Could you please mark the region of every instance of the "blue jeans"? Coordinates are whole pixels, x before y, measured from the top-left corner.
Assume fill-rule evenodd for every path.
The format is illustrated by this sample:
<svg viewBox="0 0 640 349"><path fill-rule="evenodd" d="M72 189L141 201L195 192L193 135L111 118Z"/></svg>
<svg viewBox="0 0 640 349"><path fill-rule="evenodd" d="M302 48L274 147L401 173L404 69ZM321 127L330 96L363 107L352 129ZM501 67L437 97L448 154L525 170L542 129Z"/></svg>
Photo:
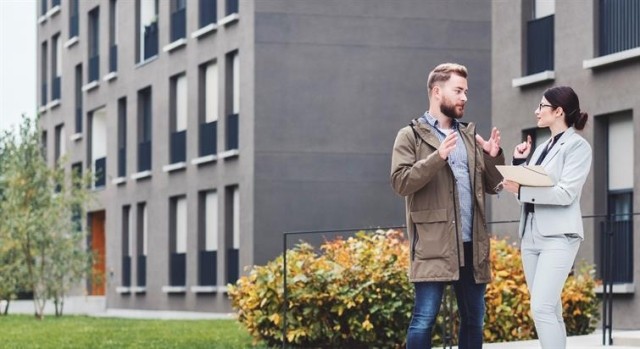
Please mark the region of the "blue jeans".
<svg viewBox="0 0 640 349"><path fill-rule="evenodd" d="M461 323L458 344L459 349L477 349L482 347L483 339L483 329L485 309L485 297L486 284L476 284L473 275L472 243L464 243L465 257L465 267L460 268L460 277L458 281L452 281L457 301ZM415 290L415 302L412 317L407 336L407 349L420 349L431 348L432 329L439 311L446 282L415 282L414 286Z"/></svg>

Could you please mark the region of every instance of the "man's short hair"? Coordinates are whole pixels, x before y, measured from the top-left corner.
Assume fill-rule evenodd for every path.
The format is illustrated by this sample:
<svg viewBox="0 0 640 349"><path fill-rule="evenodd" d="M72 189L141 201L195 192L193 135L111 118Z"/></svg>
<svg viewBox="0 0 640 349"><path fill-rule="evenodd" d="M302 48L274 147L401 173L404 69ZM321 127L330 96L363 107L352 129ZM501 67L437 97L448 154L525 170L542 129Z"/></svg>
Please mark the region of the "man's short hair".
<svg viewBox="0 0 640 349"><path fill-rule="evenodd" d="M431 92L436 83L445 82L449 80L452 74L455 74L466 79L467 77L467 68L461 64L453 63L442 63L433 69L430 73L428 77L428 94L431 95Z"/></svg>

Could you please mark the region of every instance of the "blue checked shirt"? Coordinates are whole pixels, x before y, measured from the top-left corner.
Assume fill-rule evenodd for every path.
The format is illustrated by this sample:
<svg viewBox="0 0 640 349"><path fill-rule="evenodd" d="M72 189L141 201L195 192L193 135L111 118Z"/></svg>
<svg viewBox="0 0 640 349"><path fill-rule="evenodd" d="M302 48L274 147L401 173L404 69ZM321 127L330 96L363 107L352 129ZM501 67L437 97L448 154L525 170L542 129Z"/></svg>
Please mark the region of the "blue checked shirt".
<svg viewBox="0 0 640 349"><path fill-rule="evenodd" d="M447 160L453 172L456 182L458 196L463 241L468 242L472 240L473 204L471 190L471 186L466 148L462 137L457 138L456 146L450 154ZM431 126L439 140L441 142L445 139L446 135L438 126L438 120L426 113L418 119L419 122L427 124ZM453 118L452 128L455 132L459 132L459 122Z"/></svg>

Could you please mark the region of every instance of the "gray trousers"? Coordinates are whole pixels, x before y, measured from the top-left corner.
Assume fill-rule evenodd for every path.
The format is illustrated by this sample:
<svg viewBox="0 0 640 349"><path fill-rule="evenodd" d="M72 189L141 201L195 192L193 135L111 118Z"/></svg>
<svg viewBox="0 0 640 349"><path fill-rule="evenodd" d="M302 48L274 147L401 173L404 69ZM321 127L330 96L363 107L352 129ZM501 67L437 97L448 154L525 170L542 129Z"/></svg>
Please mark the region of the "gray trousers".
<svg viewBox="0 0 640 349"><path fill-rule="evenodd" d="M582 239L578 236L557 235L551 236L543 236L536 228L535 219L535 213L530 213L527 217L524 233L521 242L521 251L524 271L526 280L531 297L531 310L542 349L559 349L566 348L566 331L562 313L561 293L568 275L571 270ZM536 222L539 226L544 227L544 222Z"/></svg>

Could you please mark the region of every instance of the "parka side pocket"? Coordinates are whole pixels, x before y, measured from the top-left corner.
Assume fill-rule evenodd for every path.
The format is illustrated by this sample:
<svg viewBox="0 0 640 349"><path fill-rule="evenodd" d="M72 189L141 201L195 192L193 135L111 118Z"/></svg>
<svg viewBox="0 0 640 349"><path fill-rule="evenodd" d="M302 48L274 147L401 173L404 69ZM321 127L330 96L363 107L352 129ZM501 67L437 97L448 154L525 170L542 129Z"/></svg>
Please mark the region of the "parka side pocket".
<svg viewBox="0 0 640 349"><path fill-rule="evenodd" d="M416 232L416 237L414 240L412 248L415 258L419 260L441 258L446 255L451 248L451 235L449 232L449 227L446 209L437 209L433 210L424 210L411 212L411 218L415 226Z"/></svg>

